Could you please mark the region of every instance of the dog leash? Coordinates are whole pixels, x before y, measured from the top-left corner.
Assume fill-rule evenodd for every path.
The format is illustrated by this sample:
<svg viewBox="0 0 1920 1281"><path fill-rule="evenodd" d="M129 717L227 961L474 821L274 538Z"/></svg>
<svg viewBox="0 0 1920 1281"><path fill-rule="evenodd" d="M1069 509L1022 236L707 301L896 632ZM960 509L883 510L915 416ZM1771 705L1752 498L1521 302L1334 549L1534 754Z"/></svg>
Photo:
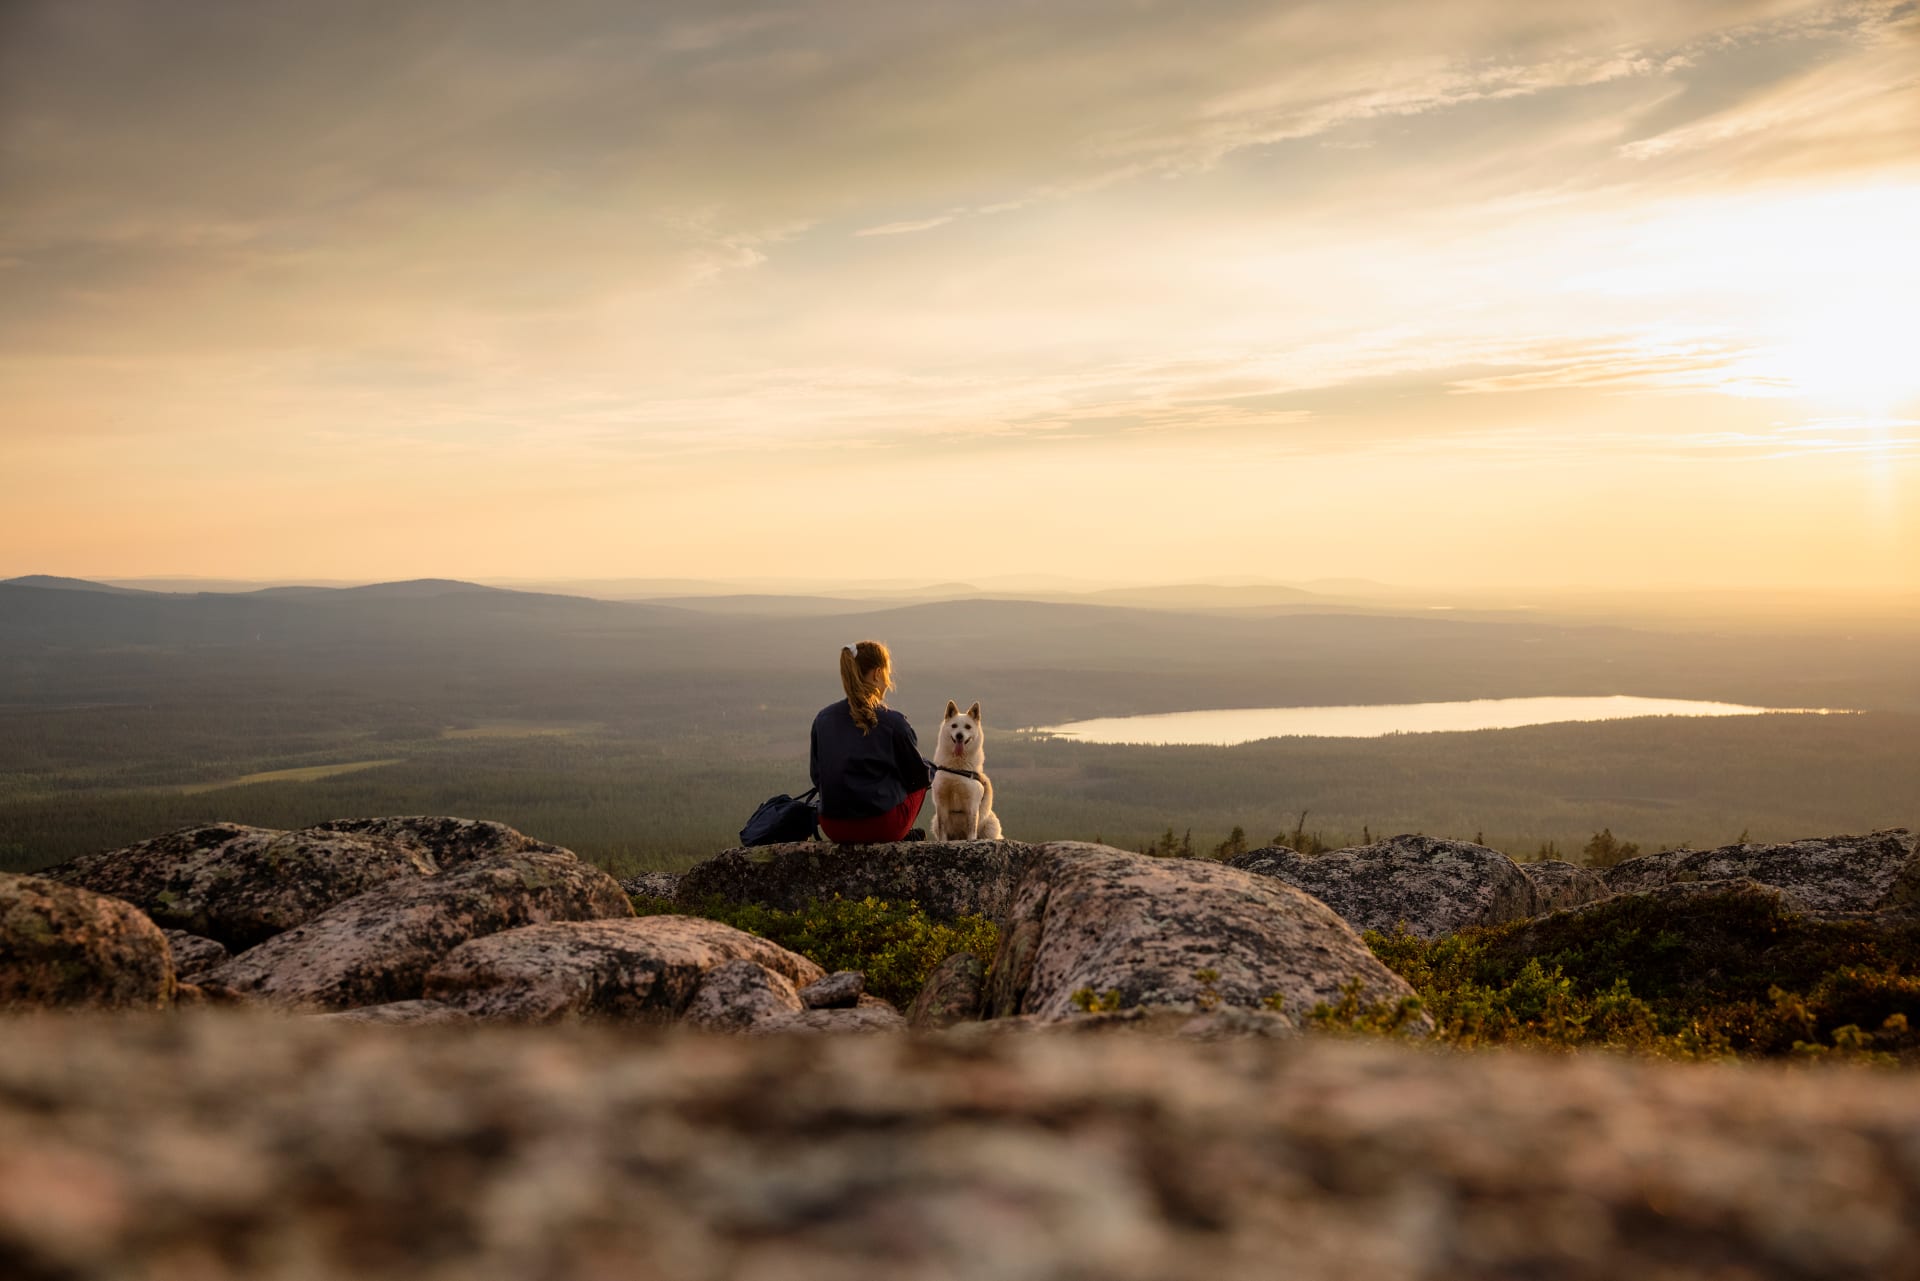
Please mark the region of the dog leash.
<svg viewBox="0 0 1920 1281"><path fill-rule="evenodd" d="M969 770L950 767L933 764L932 767L935 771L948 773L962 776L977 782L985 782L984 776L977 772Z"/></svg>

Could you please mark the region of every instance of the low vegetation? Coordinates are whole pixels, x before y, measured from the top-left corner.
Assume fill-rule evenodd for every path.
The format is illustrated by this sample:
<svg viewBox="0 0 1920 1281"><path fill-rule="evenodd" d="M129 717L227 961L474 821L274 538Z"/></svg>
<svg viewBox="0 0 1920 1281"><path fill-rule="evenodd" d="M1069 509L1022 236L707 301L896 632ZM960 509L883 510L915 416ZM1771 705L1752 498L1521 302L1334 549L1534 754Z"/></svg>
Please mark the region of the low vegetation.
<svg viewBox="0 0 1920 1281"><path fill-rule="evenodd" d="M1676 1057L1865 1055L1889 1061L1920 1062L1920 921L1815 918L1790 911L1769 893L1742 888L1672 899L1624 895L1583 910L1425 941L1404 932L1366 935L1377 955L1416 989L1442 1040L1461 1045L1603 1046ZM1343 1022L1364 1028L1379 1012L1357 1001Z"/></svg>
<svg viewBox="0 0 1920 1281"><path fill-rule="evenodd" d="M964 915L949 923L931 918L914 902L896 904L875 898L818 900L795 912L715 900L690 908L673 900L634 897L635 910L643 915L693 913L769 939L815 962L828 971L857 970L865 973L867 990L903 1009L913 1001L935 967L957 952L971 952L990 965L997 942L997 932L992 922L982 916Z"/></svg>

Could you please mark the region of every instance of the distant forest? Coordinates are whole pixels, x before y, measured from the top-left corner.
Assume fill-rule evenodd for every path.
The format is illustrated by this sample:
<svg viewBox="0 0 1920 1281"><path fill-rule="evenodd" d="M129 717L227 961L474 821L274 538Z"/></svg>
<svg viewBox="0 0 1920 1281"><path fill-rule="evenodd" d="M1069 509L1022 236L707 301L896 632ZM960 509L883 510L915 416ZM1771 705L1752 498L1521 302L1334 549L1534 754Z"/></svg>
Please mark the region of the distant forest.
<svg viewBox="0 0 1920 1281"><path fill-rule="evenodd" d="M1546 846L1571 858L1601 829L1645 847L1783 838L1920 823L1920 686L1910 637L1889 634L1753 637L1371 617L1253 619L1014 602L970 602L845 617L761 619L497 592L469 596L269 599L114 597L0 586L0 868L24 870L215 818L286 828L351 815L436 812L496 818L619 870L680 867L726 846L759 799L805 788L805 732L811 713L838 693L830 662L837 642L874 634L894 644L903 687L893 701L927 734L945 697L985 700L998 807L1011 837L1096 839L1141 849L1169 833L1207 853L1240 828L1253 846L1298 828L1331 845L1407 830L1484 841L1524 858ZM1227 748L1105 746L1022 736L1012 728L1075 717L1239 705L1404 701L1539 693L1619 693L1872 709L1860 716L1641 720L1365 740L1291 738ZM249 775L293 769L305 777L240 783Z"/></svg>

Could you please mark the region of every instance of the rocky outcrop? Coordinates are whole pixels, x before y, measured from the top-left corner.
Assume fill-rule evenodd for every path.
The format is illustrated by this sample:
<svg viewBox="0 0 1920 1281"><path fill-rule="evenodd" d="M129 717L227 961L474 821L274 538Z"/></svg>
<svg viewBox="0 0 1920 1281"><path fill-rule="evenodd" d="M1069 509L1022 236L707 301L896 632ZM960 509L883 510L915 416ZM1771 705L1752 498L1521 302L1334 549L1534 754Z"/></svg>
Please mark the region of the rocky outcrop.
<svg viewBox="0 0 1920 1281"><path fill-rule="evenodd" d="M986 967L976 955L964 952L948 957L934 969L907 1013L908 1024L917 1029L936 1029L980 1019L984 1008Z"/></svg>
<svg viewBox="0 0 1920 1281"><path fill-rule="evenodd" d="M323 823L310 830L363 836L406 848L424 855L442 872L483 858L520 853L571 853L559 847L527 836L499 822L448 816L399 816L335 820Z"/></svg>
<svg viewBox="0 0 1920 1281"><path fill-rule="evenodd" d="M339 820L292 832L227 823L184 829L118 850L84 856L45 872L48 877L127 900L144 909L158 924L215 940L237 953L310 920L331 907L396 878L434 875L489 856L518 853L572 854L499 823L453 817L427 816Z"/></svg>
<svg viewBox="0 0 1920 1281"><path fill-rule="evenodd" d="M208 973L201 984L212 994L259 1000L291 1007L340 1009L420 998L427 972L452 950L472 939L528 925L632 916L631 904L610 875L565 853L521 853L484 858L439 875L407 877L384 885L338 905L309 922L258 945Z"/></svg>
<svg viewBox="0 0 1920 1281"><path fill-rule="evenodd" d="M665 872L645 872L623 879L620 883L623 890L631 896L652 899L673 900L677 898L679 885L682 879L681 874Z"/></svg>
<svg viewBox="0 0 1920 1281"><path fill-rule="evenodd" d="M318 1021L352 1024L402 1025L415 1026L473 1022L471 1016L455 1007L440 1002L424 1000L410 1000L309 1016Z"/></svg>
<svg viewBox="0 0 1920 1281"><path fill-rule="evenodd" d="M737 959L721 963L703 974L682 1018L687 1026L718 1032L741 1032L780 1016L798 1013L807 1008L791 980L751 960Z"/></svg>
<svg viewBox="0 0 1920 1281"><path fill-rule="evenodd" d="M1536 913L1566 909L1595 901L1608 893L1605 881L1593 870L1562 861L1544 860L1517 864L1532 883L1537 894Z"/></svg>
<svg viewBox="0 0 1920 1281"><path fill-rule="evenodd" d="M1721 1277L1874 1281L1913 1276L1920 1248L1920 1119L1912 1078L1898 1073L1762 1071L1595 1056L1435 1055L1372 1043L1325 1040L1218 1044L1072 1035L939 1039L638 1036L601 1029L385 1028L213 1015L186 1020L21 1020L0 1035L0 1256L20 1278L190 1277L203 1281L266 1277L587 1281L604 1277L914 1279L1317 1281L1479 1281Z"/></svg>
<svg viewBox="0 0 1920 1281"><path fill-rule="evenodd" d="M217 941L176 929L165 929L164 933L168 940L173 957L176 974L183 982L225 963L231 956L230 950Z"/></svg>
<svg viewBox="0 0 1920 1281"><path fill-rule="evenodd" d="M1867 835L1809 839L1780 844L1748 843L1701 851L1677 850L1639 856L1609 868L1603 876L1609 893L1635 892L1667 884L1744 878L1779 887L1813 910L1846 912L1920 908L1920 839L1907 829L1892 829Z"/></svg>
<svg viewBox="0 0 1920 1281"><path fill-rule="evenodd" d="M679 903L697 905L712 899L733 903L753 903L784 910L802 909L809 901L874 897L899 904L914 901L930 916L947 921L968 913L996 918L1006 910L1019 861L1027 847L1006 841L922 842L858 846L809 841L726 851L693 867L679 879L676 892Z"/></svg>
<svg viewBox="0 0 1920 1281"><path fill-rule="evenodd" d="M1394 1001L1413 994L1407 984L1378 961L1360 938L1325 905L1284 883L1211 861L1158 859L1096 845L1062 841L1037 847L1027 864L1002 929L988 989L987 1009L992 1016L1032 1014L1051 1019L1071 1018L1083 1008L1075 994L1085 992L1109 1006L1180 1005L1201 1009L1222 1005L1260 1008L1277 1004L1287 1017L1301 1016L1321 1001L1339 1001L1343 987L1358 980L1372 1000Z"/></svg>
<svg viewBox="0 0 1920 1281"><path fill-rule="evenodd" d="M869 994L863 994L855 1006L839 1008L808 1008L797 1012L781 1013L756 1021L744 1030L756 1035L884 1033L905 1031L909 1024L890 1003Z"/></svg>
<svg viewBox="0 0 1920 1281"><path fill-rule="evenodd" d="M865 994L865 973L858 971L837 971L803 988L800 992L801 1001L808 1009L833 1009L854 1008Z"/></svg>
<svg viewBox="0 0 1920 1281"><path fill-rule="evenodd" d="M1233 857L1229 864L1291 884L1327 904L1355 929L1391 932L1402 922L1413 935L1429 940L1471 926L1493 925L1529 917L1539 910L1539 897L1532 881L1509 856L1483 846L1416 835L1401 835L1367 845L1307 857L1285 847L1271 847Z"/></svg>
<svg viewBox="0 0 1920 1281"><path fill-rule="evenodd" d="M166 936L146 915L123 901L37 876L0 873L0 1011L43 1008L162 1009L173 1003L176 976Z"/></svg>
<svg viewBox="0 0 1920 1281"><path fill-rule="evenodd" d="M767 940L701 917L651 916L626 919L546 924L477 939L451 951L426 978L425 995L483 1018L542 1023L589 1017L667 1021L687 1010L708 972L729 961L745 959L782 977L789 988L826 977L820 966Z"/></svg>
<svg viewBox="0 0 1920 1281"><path fill-rule="evenodd" d="M177 831L115 851L84 856L46 871L47 877L131 902L146 911L157 924L210 938L238 952L308 921L335 905L395 878L428 875L439 869L425 853L366 836L322 831L289 832L223 823Z"/></svg>

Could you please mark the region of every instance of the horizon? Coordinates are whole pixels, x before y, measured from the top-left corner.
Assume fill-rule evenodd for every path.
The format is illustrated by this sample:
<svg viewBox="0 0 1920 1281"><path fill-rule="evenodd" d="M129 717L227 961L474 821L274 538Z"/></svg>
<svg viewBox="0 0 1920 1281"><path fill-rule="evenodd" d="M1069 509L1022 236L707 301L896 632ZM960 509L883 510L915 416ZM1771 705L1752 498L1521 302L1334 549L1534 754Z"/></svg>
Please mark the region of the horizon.
<svg viewBox="0 0 1920 1281"><path fill-rule="evenodd" d="M1439 598L1450 597L1464 608L1501 608L1494 598L1506 598L1506 608L1525 609L1540 603L1686 601L1710 616L1715 605L1803 602L1811 606L1844 601L1920 606L1920 588L1835 586L1830 584L1761 584L1745 587L1716 587L1700 583L1671 586L1462 583L1417 585L1348 578L1289 580L1225 576L1171 580L1096 580L1049 574L981 575L971 579L690 578L630 575L584 577L427 575L407 578L272 577L253 579L198 575L65 575L26 573L0 577L0 585L34 586L40 580L167 594L232 594L293 587L340 590L369 587L440 584L615 601L738 596L845 599L854 604L893 599L916 603L969 598L1067 598L1190 591L1298 593L1303 608L1315 604L1425 610L1453 608Z"/></svg>
<svg viewBox="0 0 1920 1281"><path fill-rule="evenodd" d="M1749 0L1587 7L1163 5L706 6L694 17L583 4L266 7L15 4L0 16L0 545L22 574L259 580L570 579L967 580L1046 572L1105 585L1362 577L1422 590L1867 590L1920 589L1920 368L1910 349L1920 325L1920 5Z"/></svg>

